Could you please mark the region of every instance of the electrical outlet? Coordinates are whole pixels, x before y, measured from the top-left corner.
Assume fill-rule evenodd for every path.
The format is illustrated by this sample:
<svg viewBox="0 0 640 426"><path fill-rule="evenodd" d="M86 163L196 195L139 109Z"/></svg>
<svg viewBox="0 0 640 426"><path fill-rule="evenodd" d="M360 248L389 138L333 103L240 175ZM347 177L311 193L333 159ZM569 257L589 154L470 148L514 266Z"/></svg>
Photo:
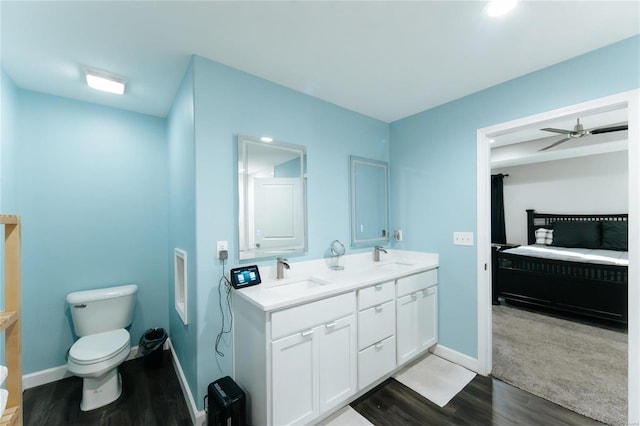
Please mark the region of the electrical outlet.
<svg viewBox="0 0 640 426"><path fill-rule="evenodd" d="M228 241L217 241L217 251L216 249L217 254L217 258L220 259L220 252L224 250L227 250L228 252Z"/></svg>
<svg viewBox="0 0 640 426"><path fill-rule="evenodd" d="M474 244L474 237L473 232L454 232L453 237L453 245L473 246Z"/></svg>

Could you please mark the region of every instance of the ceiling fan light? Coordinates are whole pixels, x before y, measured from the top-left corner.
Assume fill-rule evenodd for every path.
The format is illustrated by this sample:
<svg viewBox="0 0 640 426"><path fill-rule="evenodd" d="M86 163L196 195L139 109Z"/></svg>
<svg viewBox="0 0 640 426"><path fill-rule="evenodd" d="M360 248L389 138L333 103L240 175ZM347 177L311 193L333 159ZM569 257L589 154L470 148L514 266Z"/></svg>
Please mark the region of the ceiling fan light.
<svg viewBox="0 0 640 426"><path fill-rule="evenodd" d="M502 16L508 13L515 8L519 0L490 0L485 8L485 12L488 16L493 17L497 17Z"/></svg>
<svg viewBox="0 0 640 426"><path fill-rule="evenodd" d="M109 74L104 72L89 69L85 69L85 74L87 85L94 89L116 94L122 95L125 90L126 80Z"/></svg>

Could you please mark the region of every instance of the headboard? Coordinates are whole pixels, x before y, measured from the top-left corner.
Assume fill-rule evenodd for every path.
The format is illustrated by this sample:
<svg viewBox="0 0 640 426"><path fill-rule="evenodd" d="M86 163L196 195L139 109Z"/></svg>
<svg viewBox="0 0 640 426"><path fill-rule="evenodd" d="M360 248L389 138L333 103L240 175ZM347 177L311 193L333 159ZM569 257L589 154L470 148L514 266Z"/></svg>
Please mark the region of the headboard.
<svg viewBox="0 0 640 426"><path fill-rule="evenodd" d="M555 222L568 221L628 221L628 214L558 214L536 213L534 209L527 209L527 234L528 244L534 244L536 240L535 237L535 230L540 228L549 227Z"/></svg>

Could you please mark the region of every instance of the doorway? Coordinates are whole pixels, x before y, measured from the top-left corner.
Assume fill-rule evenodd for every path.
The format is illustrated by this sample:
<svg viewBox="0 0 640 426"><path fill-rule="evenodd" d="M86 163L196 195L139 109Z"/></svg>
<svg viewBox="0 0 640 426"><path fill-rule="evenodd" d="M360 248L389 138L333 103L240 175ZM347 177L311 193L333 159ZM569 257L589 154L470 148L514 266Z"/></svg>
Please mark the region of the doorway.
<svg viewBox="0 0 640 426"><path fill-rule="evenodd" d="M477 197L478 213L477 217L478 319L478 359L479 373L486 375L491 374L492 364L492 343L490 221L490 139L506 134L531 128L542 128L559 118L608 112L614 110L627 109L628 133L629 145L628 150L629 172L629 255L628 281L633 284L640 281L640 202L640 89L615 95L562 108L477 130ZM628 333L629 352L628 379L628 420L631 424L640 422L640 287L631 285L628 289L629 310Z"/></svg>

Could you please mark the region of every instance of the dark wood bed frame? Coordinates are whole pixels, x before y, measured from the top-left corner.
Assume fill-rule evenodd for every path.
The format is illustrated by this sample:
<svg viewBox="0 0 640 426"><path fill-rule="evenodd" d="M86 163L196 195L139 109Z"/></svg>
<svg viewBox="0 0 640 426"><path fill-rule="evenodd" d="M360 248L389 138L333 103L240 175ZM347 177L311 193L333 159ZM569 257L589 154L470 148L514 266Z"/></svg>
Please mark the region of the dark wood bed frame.
<svg viewBox="0 0 640 426"><path fill-rule="evenodd" d="M628 320L628 275L626 266L604 265L545 259L507 253L500 251L497 254L498 269L496 275L497 296L508 302L524 305L530 308L541 308L565 314L575 315L624 325ZM628 221L628 214L617 214L577 215L537 213L533 210L527 210L528 244L535 244L535 229L548 227L555 222L566 221Z"/></svg>

